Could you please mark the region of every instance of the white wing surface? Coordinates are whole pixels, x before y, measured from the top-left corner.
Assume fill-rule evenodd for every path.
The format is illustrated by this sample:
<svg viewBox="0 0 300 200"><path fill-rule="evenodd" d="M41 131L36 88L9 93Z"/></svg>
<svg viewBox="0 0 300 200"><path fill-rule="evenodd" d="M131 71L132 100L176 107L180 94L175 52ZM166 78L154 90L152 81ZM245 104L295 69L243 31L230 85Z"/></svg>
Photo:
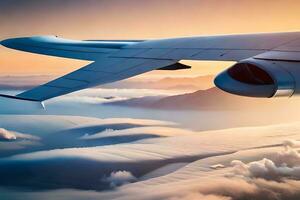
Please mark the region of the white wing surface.
<svg viewBox="0 0 300 200"><path fill-rule="evenodd" d="M1 42L2 45L13 49L40 54L93 61L92 63L78 70L45 84L24 92L15 96L2 95L0 96L23 100L36 101L40 102L48 99L66 94L83 89L103 84L121 80L150 71L159 69L170 70L182 69L188 67L177 63L181 60L208 60L239 61L250 58L256 59L290 61L298 62L300 59L300 32L292 32L290 33L272 33L240 35L208 36L153 40L126 40L122 41L114 40L110 41L100 40L93 40L83 41L62 39L54 36L47 36L9 39Z"/></svg>

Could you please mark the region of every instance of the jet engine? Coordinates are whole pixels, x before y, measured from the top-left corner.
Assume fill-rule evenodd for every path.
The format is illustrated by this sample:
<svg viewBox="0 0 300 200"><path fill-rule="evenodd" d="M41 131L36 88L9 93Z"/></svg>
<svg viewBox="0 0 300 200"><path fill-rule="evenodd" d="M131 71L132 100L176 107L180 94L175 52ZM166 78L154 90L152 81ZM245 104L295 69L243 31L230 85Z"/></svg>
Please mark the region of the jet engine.
<svg viewBox="0 0 300 200"><path fill-rule="evenodd" d="M243 96L256 97L274 97L285 96L290 97L295 94L300 93L300 89L298 89L300 85L300 62L294 62L296 61L288 62L290 61L270 60L250 58L239 62L228 69L220 73L215 79L215 85L219 88L227 92Z"/></svg>

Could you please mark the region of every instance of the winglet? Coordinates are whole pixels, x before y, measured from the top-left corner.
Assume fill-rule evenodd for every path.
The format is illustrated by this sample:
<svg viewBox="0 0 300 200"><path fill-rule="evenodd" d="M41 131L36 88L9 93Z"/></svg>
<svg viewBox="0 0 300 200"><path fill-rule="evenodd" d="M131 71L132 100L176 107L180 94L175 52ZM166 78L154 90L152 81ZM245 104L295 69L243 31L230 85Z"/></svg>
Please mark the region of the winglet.
<svg viewBox="0 0 300 200"><path fill-rule="evenodd" d="M13 99L19 101L31 102L39 106L40 107L45 110L45 107L44 102L37 100L24 98L16 96L3 94L0 94L0 98L1 97L8 99Z"/></svg>

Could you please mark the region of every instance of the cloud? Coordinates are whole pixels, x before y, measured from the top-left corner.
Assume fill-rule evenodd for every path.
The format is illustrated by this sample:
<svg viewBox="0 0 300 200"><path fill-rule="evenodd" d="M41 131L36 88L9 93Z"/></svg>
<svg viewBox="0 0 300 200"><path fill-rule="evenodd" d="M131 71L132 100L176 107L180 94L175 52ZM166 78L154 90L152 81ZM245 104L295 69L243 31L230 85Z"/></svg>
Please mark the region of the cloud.
<svg viewBox="0 0 300 200"><path fill-rule="evenodd" d="M213 176L209 179L204 179L205 181L198 179L191 181L184 181L179 185L166 184L156 188L155 193L153 193L154 189L146 190L140 189L134 194L126 195L126 191L124 194L123 200L135 200L139 199L152 200L199 200L197 199L206 200L245 200L249 199L262 200L295 200L300 198L300 181L288 180L281 182L279 182L257 178L246 179L245 177L236 176L232 177L223 177ZM124 189L130 188L129 186Z"/></svg>
<svg viewBox="0 0 300 200"><path fill-rule="evenodd" d="M300 155L297 149L292 148L291 146L296 146L294 142L290 141L288 142L284 142L285 149L282 151L276 153L272 160L265 158L261 160L252 162L246 164L238 160L232 161L232 165L233 165L236 173L243 176L268 179L276 180L280 180L283 178L288 177L294 179L300 179Z"/></svg>
<svg viewBox="0 0 300 200"><path fill-rule="evenodd" d="M0 128L0 139L5 140L16 140L17 138L15 134L14 133L2 128Z"/></svg>
<svg viewBox="0 0 300 200"><path fill-rule="evenodd" d="M231 178L217 179L213 182L211 182L199 189L199 193L206 195L216 195L220 196L234 200L245 199L268 200L275 199L279 200L284 199L289 199L293 198L300 197L300 189L299 191L300 181L288 180L280 182L270 180L266 180L261 178L254 178L250 179L233 177L235 178Z"/></svg>
<svg viewBox="0 0 300 200"><path fill-rule="evenodd" d="M130 184L112 191L116 192L120 190L124 191L124 199L136 199L134 198L126 198L130 191L123 188L131 188L131 190L139 190L135 193L141 192L140 199L181 199L190 200L199 199L210 200L273 199L286 199L299 197L299 179L297 175L299 166L299 154L296 147L297 141L283 141L284 148L278 147L274 147L246 150L241 150L236 153L230 154L223 159L224 154L217 157L214 155L206 160L203 152L208 151L208 154L220 147L224 148L221 143L211 142L212 133L206 134L193 134L193 137L189 136L159 139L154 139L140 143L117 145L109 145L104 147L59 149L48 151L40 151L28 154L18 155L14 158L20 159L25 172L32 167L26 163L35 163L39 162L44 163L43 159L51 158L63 161L61 167L72 165L64 162L74 159L78 167L72 171L60 167L60 171L67 177L74 177L68 175L77 174L73 180L69 180L60 176L52 183L66 187L62 182L63 178L69 182L74 182L80 186L69 185L70 188L79 188L83 185L81 177L87 177L86 171L92 175L87 179L92 182L84 181L89 190L92 184L102 181L106 186L116 187L116 186L137 181L135 177L139 178L141 174L146 174L140 169L146 169L152 167L151 171L162 166L151 163L149 164L148 160L160 160L159 162L164 165L168 163L170 159L175 160L180 156L201 155L199 165L192 163L185 169L178 169L178 174L163 174L161 178L157 176L150 180ZM38 172L42 172L45 170L37 170L35 176L46 182L49 174L57 174L56 170L50 171L50 167L45 164L39 166L47 166L48 173L44 180L42 175L37 175ZM81 125L80 127L93 127L96 123L105 124L120 121L115 119L108 120L102 120L89 124ZM159 197L152 197L151 190L161 190L158 192L164 192L170 190L168 194L164 193ZM113 135L123 133L112 129L105 130L102 134ZM227 166L233 158L241 160L233 161L233 168ZM36 160L33 162L23 162L27 159L31 159ZM95 166L96 172L86 166ZM148 188L137 189L140 184ZM226 133L226 137L232 139L232 135ZM273 144L279 144L280 140L276 139ZM77 163L81 159L82 167ZM95 164L94 159L101 162ZM217 138L223 138L220 133ZM149 127L149 131L152 131L153 127ZM179 179L172 179L175 175ZM44 162L51 163L50 159ZM118 171L120 168L127 171ZM250 142L246 138L244 142ZM88 159L92 159L91 165ZM242 145L244 149L248 146ZM234 173L229 174L232 169ZM12 163L17 163L15 159ZM143 126L141 130L145 130ZM34 159L42 159L39 161ZM168 128L165 130L172 130Z"/></svg>
<svg viewBox="0 0 300 200"><path fill-rule="evenodd" d="M293 148L300 147L300 141L294 140L286 140L282 143L285 148L290 148L288 147Z"/></svg>
<svg viewBox="0 0 300 200"><path fill-rule="evenodd" d="M112 188L126 184L136 181L136 177L131 174L131 172L127 171L115 171L117 172L112 172L109 177L106 177L101 180L104 182L105 182L109 183Z"/></svg>
<svg viewBox="0 0 300 200"><path fill-rule="evenodd" d="M85 134L87 135L82 136L80 139L86 140L99 139L107 137L116 136L122 136L124 137L129 136L140 135L138 134L153 135L163 137L178 136L183 135L194 134L195 132L189 130L177 128L167 127L155 126L151 126L149 127L137 127L119 130L107 129L101 132L91 135Z"/></svg>
<svg viewBox="0 0 300 200"><path fill-rule="evenodd" d="M209 200L244 200L248 199L263 200L293 200L300 199L300 158L297 149L293 148L297 142L295 141L284 142L283 151L274 152L274 155L269 158L264 158L260 160L247 163L237 160L232 161L232 173L221 173L223 176L213 176L213 179L208 179L204 181L192 181L183 183L187 186L182 185L178 185L166 191L158 197L146 199L158 199L177 200L181 199L188 200L194 200L198 199ZM229 170L227 169L219 169L222 170Z"/></svg>
<svg viewBox="0 0 300 200"><path fill-rule="evenodd" d="M40 139L36 136L34 136L27 134L21 133L7 130L3 128L0 128L0 140L11 140L24 139L33 140L37 140Z"/></svg>
<svg viewBox="0 0 300 200"><path fill-rule="evenodd" d="M191 177L187 177L192 174L184 173L188 176L178 176L176 180L169 177L155 177L153 182L139 182L121 187L110 192L97 193L93 199L112 199L119 197L118 199L129 200L145 199L146 200L195 200L199 199L204 200L244 200L248 199L263 200L295 200L300 198L300 182L297 170L300 165L294 161L297 157L297 149L289 147L279 151L268 153L268 157L263 159L247 163L239 160L232 162L233 166L209 171L209 175L203 174L200 176L196 175ZM105 184L113 188L129 183L137 181L135 176L130 172L134 172L138 178L137 170L132 168L125 171L119 171L116 169L106 177L99 176L99 171L92 175L98 174L97 181L101 180ZM97 151L93 152L87 151L85 155L100 154ZM125 149L119 149L118 156ZM110 169L117 165L111 164ZM104 169L103 162L100 168ZM295 159L291 161L290 155ZM68 199L76 199L76 195L75 198L65 198ZM84 160L85 165L88 162ZM73 148L70 152L74 152ZM230 159L233 157L230 154ZM113 159L109 158L110 162ZM205 162L203 158L202 162ZM145 187L140 187L142 185Z"/></svg>
<svg viewBox="0 0 300 200"><path fill-rule="evenodd" d="M263 160L252 162L248 164L246 164L240 161L233 161L232 164L233 164L237 174L238 174L249 177L261 178L280 181L282 178L287 177L300 179L300 167L296 166L295 167L291 167L285 166L287 165L283 163L282 165L278 166L271 160L264 158Z"/></svg>
<svg viewBox="0 0 300 200"><path fill-rule="evenodd" d="M298 151L291 147L297 146L295 141L286 141L282 144L286 147L282 151L276 152L272 159L266 158L248 163L245 163L239 160L232 161L233 171L235 173L223 178L214 180L214 182L208 183L199 189L200 194L218 195L224 197L234 200L237 199L254 199L258 200L262 199L266 200L271 199L281 200L288 199L300 199L300 157Z"/></svg>
<svg viewBox="0 0 300 200"><path fill-rule="evenodd" d="M214 195L205 195L198 193L192 193L184 195L178 197L174 197L167 200L231 200L231 198L222 196Z"/></svg>
<svg viewBox="0 0 300 200"><path fill-rule="evenodd" d="M115 89L95 88L90 88L92 89L88 89L80 91L53 99L48 102L54 103L71 102L81 103L94 104L106 103L134 98L139 98L147 96L167 96L179 94L180 92L175 91L163 90L141 89Z"/></svg>
<svg viewBox="0 0 300 200"><path fill-rule="evenodd" d="M225 168L225 166L221 164L216 164L209 167L212 169L218 169Z"/></svg>
<svg viewBox="0 0 300 200"><path fill-rule="evenodd" d="M166 192L157 196L153 197L145 198L143 199L154 200L162 199L171 200L196 200L200 199L207 200L245 200L249 199L262 200L295 200L300 198L300 181L288 179L280 182L271 180L267 180L260 178L247 178L238 176L230 177L217 177L213 176L213 178L207 181L198 183L194 182L193 183L185 182L186 186L184 188L178 187L174 187ZM161 188L162 191L167 188ZM123 198L126 199L132 199L130 198ZM132 198L135 199L140 199L138 198Z"/></svg>

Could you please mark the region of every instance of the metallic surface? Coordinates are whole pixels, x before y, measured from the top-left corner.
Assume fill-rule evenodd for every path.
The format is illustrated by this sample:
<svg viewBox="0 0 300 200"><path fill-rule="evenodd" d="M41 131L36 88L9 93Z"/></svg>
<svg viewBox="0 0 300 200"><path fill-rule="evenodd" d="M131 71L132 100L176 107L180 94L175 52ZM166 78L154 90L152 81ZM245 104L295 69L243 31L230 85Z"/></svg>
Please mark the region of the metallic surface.
<svg viewBox="0 0 300 200"><path fill-rule="evenodd" d="M160 69L178 70L176 64L181 60L212 60L246 62L250 62L264 70L274 78L274 85L252 85L243 83L233 79L225 71L218 76L215 81L216 85L224 90L235 94L258 97L268 97L280 95L287 95L300 93L300 68L298 67L300 59L300 32L291 32L287 33L273 33L233 35L206 36L164 39L142 41L132 40L87 40L81 41L64 39L53 36L46 36L28 37L9 39L0 42L2 45L13 49L46 55L94 61L92 63L78 70L45 84L19 94L16 97L20 99L28 99L36 101L42 101L83 89L128 78L137 75L150 71Z"/></svg>

